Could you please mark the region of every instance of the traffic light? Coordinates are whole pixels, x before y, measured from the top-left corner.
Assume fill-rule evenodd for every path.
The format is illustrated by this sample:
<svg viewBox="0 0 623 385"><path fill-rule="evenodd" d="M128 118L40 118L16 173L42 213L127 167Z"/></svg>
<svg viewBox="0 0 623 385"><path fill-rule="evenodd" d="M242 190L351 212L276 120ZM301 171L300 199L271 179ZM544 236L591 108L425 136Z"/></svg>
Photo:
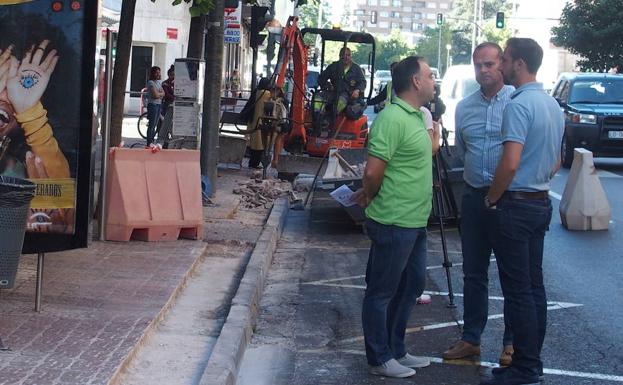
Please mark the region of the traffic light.
<svg viewBox="0 0 623 385"><path fill-rule="evenodd" d="M371 11L371 21L370 19L371 24L377 24L377 18L378 16L377 11Z"/></svg>
<svg viewBox="0 0 623 385"><path fill-rule="evenodd" d="M441 26L443 23L443 14L441 13L437 13L437 17L436 21L437 25Z"/></svg>
<svg viewBox="0 0 623 385"><path fill-rule="evenodd" d="M499 28L503 28L505 27L504 12L497 12L496 17L496 27Z"/></svg>
<svg viewBox="0 0 623 385"><path fill-rule="evenodd" d="M263 42L267 35L261 33L265 28L266 25L273 17L270 15L268 7L257 6L253 6L252 9L251 19L250 34L250 46L255 49L259 47Z"/></svg>

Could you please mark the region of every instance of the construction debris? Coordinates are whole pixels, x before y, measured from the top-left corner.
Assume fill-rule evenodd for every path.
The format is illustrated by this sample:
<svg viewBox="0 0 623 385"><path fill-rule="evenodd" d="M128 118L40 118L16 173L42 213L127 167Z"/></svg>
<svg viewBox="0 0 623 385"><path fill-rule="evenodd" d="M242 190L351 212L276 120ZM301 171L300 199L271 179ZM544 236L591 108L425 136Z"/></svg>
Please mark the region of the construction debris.
<svg viewBox="0 0 623 385"><path fill-rule="evenodd" d="M233 193L241 196L241 207L251 209L259 207L268 208L274 200L280 197L287 197L292 202L300 199L296 196L292 190L292 186L289 182L276 179L253 179L248 181L239 183L239 187L233 189Z"/></svg>

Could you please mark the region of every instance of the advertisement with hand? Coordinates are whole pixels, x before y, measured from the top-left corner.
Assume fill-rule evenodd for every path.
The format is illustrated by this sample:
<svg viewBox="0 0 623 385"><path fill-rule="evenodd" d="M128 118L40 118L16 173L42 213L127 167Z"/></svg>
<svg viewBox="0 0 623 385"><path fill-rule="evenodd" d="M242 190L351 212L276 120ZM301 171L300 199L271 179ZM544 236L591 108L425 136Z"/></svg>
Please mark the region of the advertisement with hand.
<svg viewBox="0 0 623 385"><path fill-rule="evenodd" d="M30 244L32 250L47 251L86 246L84 229L78 229L79 222L88 224L88 218L92 142L94 70L96 25L96 2L86 1L67 2L44 0L19 1L0 0L0 175L29 179L37 184L36 194L31 204L25 247ZM56 234L62 236L55 238L49 237Z"/></svg>

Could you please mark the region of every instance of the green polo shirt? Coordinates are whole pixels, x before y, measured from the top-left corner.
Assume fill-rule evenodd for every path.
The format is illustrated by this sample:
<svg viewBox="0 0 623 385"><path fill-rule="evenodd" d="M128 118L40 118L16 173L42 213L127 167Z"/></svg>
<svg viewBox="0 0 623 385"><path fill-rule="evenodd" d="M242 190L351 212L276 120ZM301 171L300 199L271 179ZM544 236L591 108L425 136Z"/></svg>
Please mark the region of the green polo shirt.
<svg viewBox="0 0 623 385"><path fill-rule="evenodd" d="M388 225L394 225L407 228L417 228L426 227L431 210L432 194L432 143L425 126L423 114L399 98L395 96L390 105L386 106L376 118L370 131L368 139L368 154L387 162L382 183L378 193L366 209L366 216L377 222Z"/></svg>

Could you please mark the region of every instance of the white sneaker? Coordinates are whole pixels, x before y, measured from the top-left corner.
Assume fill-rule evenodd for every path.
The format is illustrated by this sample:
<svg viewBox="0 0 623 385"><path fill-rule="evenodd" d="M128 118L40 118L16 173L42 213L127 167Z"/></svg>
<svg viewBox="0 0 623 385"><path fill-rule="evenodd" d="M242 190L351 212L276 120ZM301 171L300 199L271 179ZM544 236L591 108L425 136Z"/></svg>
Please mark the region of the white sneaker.
<svg viewBox="0 0 623 385"><path fill-rule="evenodd" d="M430 361L428 358L422 357L413 356L408 353L406 353L404 357L397 359L398 363L406 367L413 368L422 368L426 367L430 365Z"/></svg>
<svg viewBox="0 0 623 385"><path fill-rule="evenodd" d="M412 376L416 374L416 371L408 367L401 365L396 359L392 359L379 366L371 366L369 369L370 374L387 377L400 378L404 378Z"/></svg>

